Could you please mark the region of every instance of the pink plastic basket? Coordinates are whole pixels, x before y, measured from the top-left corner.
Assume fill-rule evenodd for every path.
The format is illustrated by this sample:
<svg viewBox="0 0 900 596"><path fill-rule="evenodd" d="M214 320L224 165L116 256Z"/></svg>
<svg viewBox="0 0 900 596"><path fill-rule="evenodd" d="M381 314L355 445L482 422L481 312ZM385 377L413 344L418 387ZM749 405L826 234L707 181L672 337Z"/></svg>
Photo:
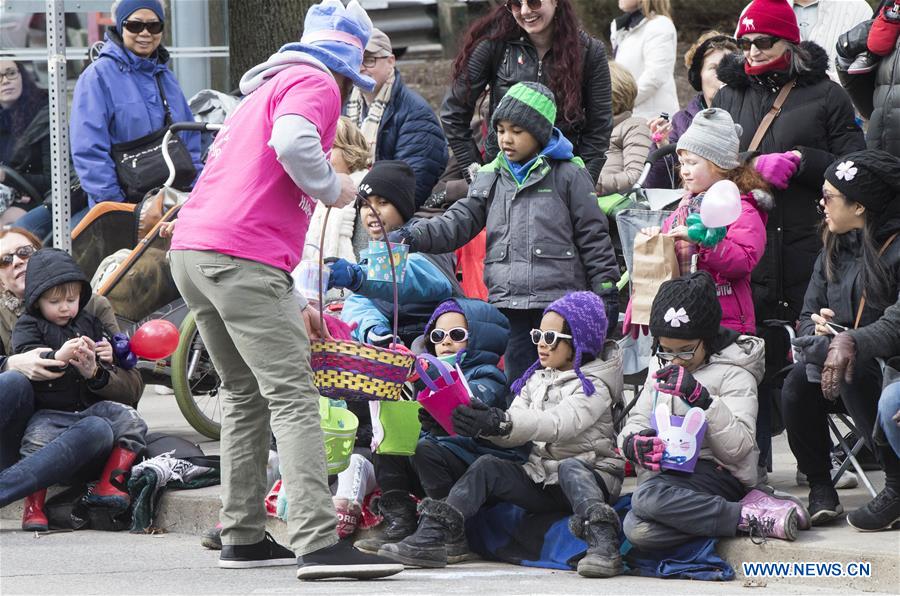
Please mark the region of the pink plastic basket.
<svg viewBox="0 0 900 596"><path fill-rule="evenodd" d="M453 410L460 405L469 405L471 401L469 388L463 376L457 367L451 368L430 354L422 354L417 357L415 367L426 388L418 394L417 400L428 413L452 436L457 436L453 430L452 419ZM439 372L440 376L437 380L432 380L426 371L423 362L427 362Z"/></svg>

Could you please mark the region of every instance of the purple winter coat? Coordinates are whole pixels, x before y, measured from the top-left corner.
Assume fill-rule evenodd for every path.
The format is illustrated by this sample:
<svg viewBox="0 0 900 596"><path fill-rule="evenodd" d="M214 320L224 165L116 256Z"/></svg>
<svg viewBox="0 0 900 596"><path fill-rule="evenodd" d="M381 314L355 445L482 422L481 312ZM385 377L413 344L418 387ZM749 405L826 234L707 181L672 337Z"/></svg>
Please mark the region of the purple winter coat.
<svg viewBox="0 0 900 596"><path fill-rule="evenodd" d="M671 118L672 128L669 137L669 142L674 145L686 131L691 124L696 114L706 108L702 93L698 93L689 103L686 107L674 114ZM661 160L657 160L652 166L644 186L646 188L661 188L670 189L679 187L679 178L675 175L673 184L669 172L673 172L678 160L673 154ZM650 152L658 147L654 144Z"/></svg>
<svg viewBox="0 0 900 596"><path fill-rule="evenodd" d="M756 334L755 314L750 282L752 272L761 258L766 246L766 221L774 200L769 193L759 190L754 190L741 196L741 213L737 220L728 227L727 233L723 240L713 247L700 247L697 269L709 272L715 280L718 298L723 311L721 325L743 334ZM662 233L668 232L675 225L676 211L667 218L662 227Z"/></svg>

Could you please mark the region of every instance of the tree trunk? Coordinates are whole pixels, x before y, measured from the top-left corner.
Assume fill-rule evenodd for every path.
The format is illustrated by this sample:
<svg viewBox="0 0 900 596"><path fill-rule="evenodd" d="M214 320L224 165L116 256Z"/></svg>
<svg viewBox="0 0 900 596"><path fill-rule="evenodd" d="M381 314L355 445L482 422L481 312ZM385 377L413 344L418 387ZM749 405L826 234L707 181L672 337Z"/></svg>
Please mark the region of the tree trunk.
<svg viewBox="0 0 900 596"><path fill-rule="evenodd" d="M231 87L236 89L242 75L252 67L264 61L286 43L299 41L306 12L311 5L316 4L318 0L238 0L228 2L228 9Z"/></svg>

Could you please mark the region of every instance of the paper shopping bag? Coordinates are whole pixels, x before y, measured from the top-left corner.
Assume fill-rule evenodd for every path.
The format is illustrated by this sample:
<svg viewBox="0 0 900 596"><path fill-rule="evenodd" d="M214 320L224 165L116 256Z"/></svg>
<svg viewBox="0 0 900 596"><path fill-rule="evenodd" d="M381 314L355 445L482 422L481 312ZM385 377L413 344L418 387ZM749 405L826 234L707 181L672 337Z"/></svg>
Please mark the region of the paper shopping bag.
<svg viewBox="0 0 900 596"><path fill-rule="evenodd" d="M632 300L631 321L632 325L649 325L651 308L654 299L662 283L678 276L680 272L675 250L674 238L661 234L650 236L640 233L635 237L633 255L633 270L631 275L632 291Z"/></svg>

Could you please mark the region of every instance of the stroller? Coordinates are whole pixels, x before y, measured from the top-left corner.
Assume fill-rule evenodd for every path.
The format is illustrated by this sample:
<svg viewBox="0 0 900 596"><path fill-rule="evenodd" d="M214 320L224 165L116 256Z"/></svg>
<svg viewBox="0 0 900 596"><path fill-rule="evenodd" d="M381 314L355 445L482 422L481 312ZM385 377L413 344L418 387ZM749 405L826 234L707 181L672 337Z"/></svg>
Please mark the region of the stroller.
<svg viewBox="0 0 900 596"><path fill-rule="evenodd" d="M161 224L174 220L187 195L171 189L174 173L167 151L170 136L180 131L214 132L220 125L196 122L172 123L163 140L163 155L170 167L170 176L159 192L151 192L138 204L98 204L73 232L73 253L87 275L92 276L103 258L121 249L131 249L126 257L103 277L97 292L108 299L116 312L122 330L130 335L144 322L155 319L166 319L180 329L180 339L175 352L168 358L156 361L139 360L137 366L145 383L172 387L180 410L192 427L209 438L219 439L221 424L221 411L218 394L220 381L198 332L194 316L180 297L171 275L166 255L169 248L169 240L160 236ZM162 215L154 218L153 211Z"/></svg>

